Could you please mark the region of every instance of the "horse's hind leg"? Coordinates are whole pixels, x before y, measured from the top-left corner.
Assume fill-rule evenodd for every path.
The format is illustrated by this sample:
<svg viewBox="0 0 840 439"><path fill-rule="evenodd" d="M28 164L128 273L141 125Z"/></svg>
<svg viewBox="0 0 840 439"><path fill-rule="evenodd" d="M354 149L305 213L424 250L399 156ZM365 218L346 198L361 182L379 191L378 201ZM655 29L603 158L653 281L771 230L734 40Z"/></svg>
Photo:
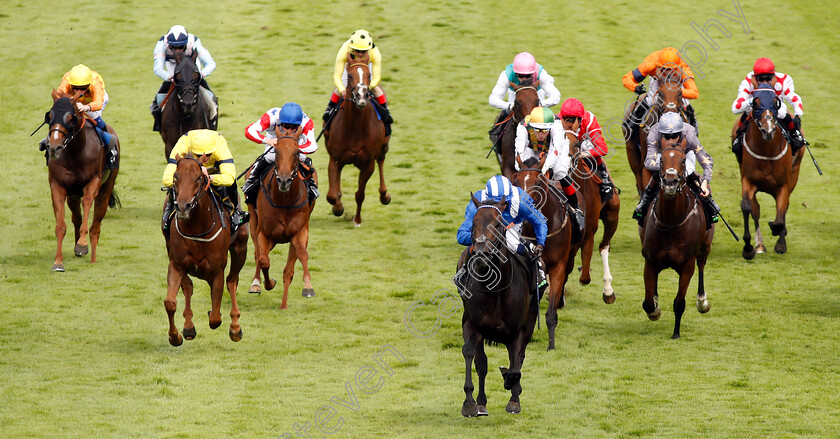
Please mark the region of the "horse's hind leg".
<svg viewBox="0 0 840 439"><path fill-rule="evenodd" d="M185 274L177 270L170 259L167 277L167 294L164 300L165 308L168 316L169 326L169 341L172 346L179 346L183 343L183 339L179 333L174 322L174 315L177 308L177 292L181 286L182 280Z"/></svg>
<svg viewBox="0 0 840 439"><path fill-rule="evenodd" d="M260 253L258 236L259 234L259 225L258 216L255 208L249 206L250 219L248 227L251 240L254 246L254 250L255 272L252 278L252 282L249 288L249 293L253 293L260 294L261 292L260 286L261 282L260 267L258 262Z"/></svg>
<svg viewBox="0 0 840 439"><path fill-rule="evenodd" d="M379 189L380 195L380 201L383 205L387 205L391 202L391 197L387 190L385 182L384 174L383 170L385 155L388 149L388 144L384 144L382 148L383 148L382 152L380 156L377 161L379 172L380 185Z"/></svg>
<svg viewBox="0 0 840 439"><path fill-rule="evenodd" d="M508 350L510 365L508 369L501 368L504 381L504 388L511 391L511 397L506 407L506 411L513 414L520 413L521 409L519 398L522 390L521 383L521 371L522 361L524 357L523 353L526 345L525 332L523 329L514 340L507 346Z"/></svg>
<svg viewBox="0 0 840 439"><path fill-rule="evenodd" d="M94 204L94 213L89 235L90 239L91 253L91 262L96 263L96 252L101 230L101 223L107 212L109 200L113 190L118 169L114 169L109 176L104 185L100 188Z"/></svg>
<svg viewBox="0 0 840 439"><path fill-rule="evenodd" d="M184 339L191 340L196 337L196 331L193 320L193 312L191 308L191 300L193 293L193 283L189 275L184 275L182 279L180 287L183 292L185 299L184 303L185 307L183 314L184 320L183 333Z"/></svg>
<svg viewBox="0 0 840 439"><path fill-rule="evenodd" d="M478 408L475 400L473 397L474 386L472 380L472 364L476 354L477 346L482 343L482 337L469 321L465 321L462 328L464 343L462 347L462 353L464 357L466 369L464 389L466 395L461 412L464 417L474 417L478 415Z"/></svg>
<svg viewBox="0 0 840 439"><path fill-rule="evenodd" d="M786 239L787 229L786 231L785 217L789 204L790 193L787 187L783 185L780 189L776 197L776 217L774 221L769 223L772 234L780 237L773 249L779 254L783 254L787 252Z"/></svg>
<svg viewBox="0 0 840 439"><path fill-rule="evenodd" d="M231 243L230 249L231 263L230 270L226 279L227 288L231 299L231 309L230 313L231 319L231 323L229 333L231 340L236 342L241 340L243 333L239 322L240 314L236 296L239 279L239 274L245 262L247 256L248 226L246 223L238 231Z"/></svg>
<svg viewBox="0 0 840 439"><path fill-rule="evenodd" d="M220 310L223 292L225 286L224 269L220 269L208 282L211 290L211 309L209 313L209 325L211 329L215 329L219 327L222 322Z"/></svg>
<svg viewBox="0 0 840 439"><path fill-rule="evenodd" d="M679 270L680 275L677 295L674 300L673 307L674 305L675 323L674 332L671 339L676 339L680 338L680 328L681 318L684 312L686 304L685 301L685 296L692 277L695 270L695 260L692 259L685 264L681 270Z"/></svg>
<svg viewBox="0 0 840 439"><path fill-rule="evenodd" d="M364 169L360 169L359 182L358 189L355 194L356 204L356 213L353 221L356 227L360 226L362 221L361 216L361 210L365 197L365 188L374 170L375 165L374 162L370 162Z"/></svg>
<svg viewBox="0 0 840 439"><path fill-rule="evenodd" d="M328 167L329 189L327 195L327 200L332 206L333 204L332 213L336 216L342 216L344 213L344 208L341 199L341 189L340 185L341 179L341 172L344 165L339 163L330 156Z"/></svg>
<svg viewBox="0 0 840 439"><path fill-rule="evenodd" d="M272 290L276 284L275 280L270 278L269 272L270 262L269 254L276 244L270 241L262 232L258 232L259 250L256 256L257 269L262 270L262 274L264 279L264 285L267 290Z"/></svg>
<svg viewBox="0 0 840 439"><path fill-rule="evenodd" d="M82 199L81 198L83 212L82 223L79 234L80 235L74 247L74 252L76 256L82 256L88 253L88 234L89 230L88 226L89 222L89 214L99 190L100 182L100 177L95 177L84 187Z"/></svg>
<svg viewBox="0 0 840 439"><path fill-rule="evenodd" d="M582 241L581 256L581 260L582 264L580 270L581 271L579 281L581 285L588 285L591 281L591 262L594 243L594 231L586 230Z"/></svg>
<svg viewBox="0 0 840 439"><path fill-rule="evenodd" d="M314 297L315 295L311 280L311 276L308 264L309 260L308 249L308 236L309 232L307 223L303 228L296 236L292 238L290 245L295 247L296 257L300 260L303 270L304 287L302 291L302 297Z"/></svg>
<svg viewBox="0 0 840 439"><path fill-rule="evenodd" d="M697 310L701 313L707 313L710 309L710 304L707 298L704 285L704 270L711 247L712 234L710 234L704 243L697 258L698 282L697 305L696 303Z"/></svg>
<svg viewBox="0 0 840 439"><path fill-rule="evenodd" d="M67 197L67 205L71 213L71 221L74 227L74 242L78 241L80 237L80 232L82 221L81 204L81 200L78 198L73 198Z"/></svg>
<svg viewBox="0 0 840 439"><path fill-rule="evenodd" d="M564 283L561 281L563 278L562 274L565 267L559 264L549 268L549 301L545 316L549 340L547 349L551 350L555 349L555 332L558 320L557 315L557 310L565 305L563 295Z"/></svg>
<svg viewBox="0 0 840 439"><path fill-rule="evenodd" d="M63 240L66 234L65 208L64 204L67 197L66 190L56 183L50 180L52 206L56 223L55 230L55 234L57 241L57 248L54 263L51 270L55 271L64 272L65 270L63 263Z"/></svg>
<svg viewBox="0 0 840 439"><path fill-rule="evenodd" d="M294 266L298 257L296 247L293 242L290 242L288 251L287 260L283 272L283 284L284 290L280 309L287 309L287 300L289 288L294 276Z"/></svg>

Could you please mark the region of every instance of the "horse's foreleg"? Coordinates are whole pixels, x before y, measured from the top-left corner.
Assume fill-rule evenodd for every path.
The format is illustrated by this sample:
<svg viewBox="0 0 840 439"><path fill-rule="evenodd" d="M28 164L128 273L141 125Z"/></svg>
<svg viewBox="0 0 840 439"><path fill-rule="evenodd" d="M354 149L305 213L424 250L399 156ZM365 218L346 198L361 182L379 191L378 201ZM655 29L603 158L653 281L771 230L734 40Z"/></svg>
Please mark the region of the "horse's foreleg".
<svg viewBox="0 0 840 439"><path fill-rule="evenodd" d="M564 283L562 282L563 276L564 266L558 265L548 268L549 284L549 301L545 316L548 333L548 350L555 350L555 331L558 319L557 314L558 308L562 308L565 304L563 295Z"/></svg>
<svg viewBox="0 0 840 439"><path fill-rule="evenodd" d="M239 279L239 274L244 264L247 257L248 225L244 224L237 232L231 242L230 248L231 266L226 281L227 287L231 300L231 309L230 313L231 319L231 323L229 333L231 340L236 342L241 340L243 333L239 322L240 314L236 296Z"/></svg>
<svg viewBox="0 0 840 439"><path fill-rule="evenodd" d="M165 308L168 316L169 324L169 341L172 346L179 346L183 343L183 339L179 333L174 322L174 315L177 308L177 293L180 287L185 273L178 271L170 259L167 277L167 293L164 302Z"/></svg>
<svg viewBox="0 0 840 439"><path fill-rule="evenodd" d="M611 285L612 279L609 263L609 259L610 245L607 245L599 250L602 259L603 271L604 271L603 276L604 287L603 288L602 297L605 303L610 304L614 303L616 298L613 287Z"/></svg>
<svg viewBox="0 0 840 439"><path fill-rule="evenodd" d="M756 220L756 225L757 231L758 204L755 198L755 188L744 178L742 178L742 195L741 208L744 221L744 232L743 239L744 245L742 251L742 256L749 261L755 257L756 251L752 244L750 230L750 215Z"/></svg>
<svg viewBox="0 0 840 439"><path fill-rule="evenodd" d="M196 332L193 320L193 312L191 308L191 300L193 292L193 283L189 275L184 274L181 281L180 287L183 292L185 299L184 304L185 308L183 314L184 319L183 334L184 338L188 340L194 339L196 335Z"/></svg>
<svg viewBox="0 0 840 439"><path fill-rule="evenodd" d="M332 213L336 216L342 216L344 212L344 208L341 199L341 189L340 185L341 177L341 172L344 165L340 165L336 160L330 157L328 167L329 189L327 195L327 200L332 206L333 204Z"/></svg>
<svg viewBox="0 0 840 439"><path fill-rule="evenodd" d="M462 415L466 417L473 417L478 415L478 410L476 402L473 396L474 386L472 380L472 364L476 354L477 345L482 342L482 338L479 332L474 328L470 321L464 321L462 328L464 343L461 350L464 357L466 369L464 389L466 397L462 407Z"/></svg>
<svg viewBox="0 0 840 439"><path fill-rule="evenodd" d="M582 241L581 256L581 273L579 279L580 285L588 285L591 281L591 273L590 275L592 254L594 245L594 237L595 227L591 227L586 230Z"/></svg>
<svg viewBox="0 0 840 439"><path fill-rule="evenodd" d="M365 191L366 185L373 173L375 166L374 162L370 162L365 169L360 169L360 173L358 183L358 188L355 194L356 206L356 213L353 221L355 226L359 227L362 221L361 216L361 211L365 196Z"/></svg>
<svg viewBox="0 0 840 439"><path fill-rule="evenodd" d="M521 368L525 344L527 342L524 330L520 330L516 337L507 347L509 358L509 369L501 368L504 381L504 388L511 391L511 397L506 407L506 411L513 414L521 412L519 397L521 393Z"/></svg>
<svg viewBox="0 0 840 439"><path fill-rule="evenodd" d="M308 250L308 238L309 232L307 223L303 228L291 241L290 246L294 246L296 250L296 256L301 262L303 269L303 273L304 287L302 291L303 297L314 297L315 293L312 285L310 272L308 264L309 259Z"/></svg>
<svg viewBox="0 0 840 439"><path fill-rule="evenodd" d="M276 244L268 239L262 231L258 231L258 235L257 239L259 244L254 246L258 248L256 258L257 269L262 270L262 274L264 279L264 285L267 290L272 290L277 282L273 279L271 279L269 274L270 262L269 254Z"/></svg>
<svg viewBox="0 0 840 439"><path fill-rule="evenodd" d="M697 258L698 279L697 308L700 313L707 313L710 309L710 304L707 298L704 285L704 270L711 247L712 236L710 236L703 245Z"/></svg>
<svg viewBox="0 0 840 439"><path fill-rule="evenodd" d="M214 275L212 279L208 280L208 285L210 286L211 294L211 309L209 313L209 325L211 329L215 329L219 327L222 322L220 310L222 298L225 286L224 269L222 268L219 272Z"/></svg>
<svg viewBox="0 0 840 439"><path fill-rule="evenodd" d="M80 231L82 223L81 202L80 198L72 198L68 197L66 201L68 206L71 213L71 221L74 227L74 243L79 241L80 236Z"/></svg>
<svg viewBox="0 0 840 439"><path fill-rule="evenodd" d="M252 278L252 282L248 293L261 293L260 284L261 284L260 267L258 262L260 253L258 234L259 236L259 220L256 209L249 205L250 220L249 221L249 232L254 249L255 272Z"/></svg>
<svg viewBox="0 0 840 439"><path fill-rule="evenodd" d="M620 202L618 194L614 193L612 198L603 206L600 216L603 224L603 234L602 239L599 245L599 253L601 254L604 272L603 279L604 283L603 296L604 301L609 304L614 303L616 297L611 283L613 279L610 270L608 259L611 245L611 240L617 229L620 206Z"/></svg>
<svg viewBox="0 0 840 439"><path fill-rule="evenodd" d="M89 234L90 238L91 256L91 262L96 263L96 252L101 230L101 223L107 213L108 205L113 189L118 169L113 169L110 174L109 177L104 184L99 190L98 194L95 200L93 220L92 221Z"/></svg>
<svg viewBox="0 0 840 439"><path fill-rule="evenodd" d="M385 182L383 167L384 165L385 153L387 150L388 146L387 144L383 146L383 151L380 156L377 160L377 165L378 165L380 185L379 189L380 197L380 201L383 205L387 205L391 202L391 197L387 190Z"/></svg>
<svg viewBox="0 0 840 439"><path fill-rule="evenodd" d="M675 324L672 339L676 339L680 338L680 327L681 319L685 309L685 296L692 277L695 270L695 261L693 257L691 260L687 261L679 272L679 279L678 292L673 302L675 318Z"/></svg>
<svg viewBox="0 0 840 439"><path fill-rule="evenodd" d="M478 343L476 347L475 366L479 382L479 388L477 398L477 416L487 416L488 412L486 407L487 399L485 391L485 383L488 370L488 363L483 343Z"/></svg>
<svg viewBox="0 0 840 439"><path fill-rule="evenodd" d="M294 238L289 244L287 259L283 272L283 284L284 290L280 309L287 309L287 300L289 288L294 276L294 266L298 256L297 253L297 249L294 243Z"/></svg>
<svg viewBox="0 0 840 439"><path fill-rule="evenodd" d="M54 263L52 267L53 271L64 272L62 245L66 233L65 210L64 204L67 197L66 191L61 186L50 180L52 205L56 222L55 231L55 235L57 239L57 248Z"/></svg>
<svg viewBox="0 0 840 439"><path fill-rule="evenodd" d="M782 186L775 198L776 204L776 216L774 221L769 223L773 236L780 236L774 248L777 254L784 254L787 250L786 241L787 229L786 231L785 217L788 209L790 193L787 186Z"/></svg>
<svg viewBox="0 0 840 439"><path fill-rule="evenodd" d="M79 234L79 238L76 243L74 249L75 256L82 256L88 253L88 229L90 211L98 194L100 183L100 177L95 177L84 187L82 199L82 225Z"/></svg>
<svg viewBox="0 0 840 439"><path fill-rule="evenodd" d="M661 309L658 304L658 292L657 294L658 276L659 271L653 265L653 264L646 260L644 268L645 298L642 305L650 320L654 321L659 319L661 315Z"/></svg>

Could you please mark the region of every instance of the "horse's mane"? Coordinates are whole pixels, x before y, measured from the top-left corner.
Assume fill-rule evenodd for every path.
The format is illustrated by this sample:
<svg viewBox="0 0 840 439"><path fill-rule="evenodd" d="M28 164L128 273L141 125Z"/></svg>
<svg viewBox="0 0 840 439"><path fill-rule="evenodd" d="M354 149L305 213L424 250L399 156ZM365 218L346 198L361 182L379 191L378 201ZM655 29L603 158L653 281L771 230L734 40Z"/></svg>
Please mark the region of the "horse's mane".
<svg viewBox="0 0 840 439"><path fill-rule="evenodd" d="M529 157L523 162L523 166L524 164L526 168L536 168L539 164L539 160L535 157Z"/></svg>

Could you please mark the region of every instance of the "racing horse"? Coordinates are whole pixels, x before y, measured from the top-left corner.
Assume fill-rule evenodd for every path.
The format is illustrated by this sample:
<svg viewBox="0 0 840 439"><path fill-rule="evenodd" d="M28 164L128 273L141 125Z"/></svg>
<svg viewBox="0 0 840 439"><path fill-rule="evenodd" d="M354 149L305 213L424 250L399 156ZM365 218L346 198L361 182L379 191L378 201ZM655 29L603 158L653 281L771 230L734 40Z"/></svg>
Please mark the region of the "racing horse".
<svg viewBox="0 0 840 439"><path fill-rule="evenodd" d="M497 154L502 175L511 180L513 179L513 175L516 171L515 164L515 142L517 127L534 108L540 105L540 101L538 96L539 80L532 85L517 85L511 82L510 86L514 91L515 97L513 109L507 119L497 123L506 123L505 127L499 139L501 154Z"/></svg>
<svg viewBox="0 0 840 439"><path fill-rule="evenodd" d="M678 112L687 123L688 119L683 103L682 92L683 79L678 69L659 68L656 77L659 85L657 90L648 91L654 93L653 100L653 106L646 112L641 120L633 120L633 108L628 108L623 126L628 161L636 180L637 192L641 194L651 178L651 173L643 165L647 149L647 135L650 128L657 123L662 114L668 112ZM636 105L640 105L646 98L646 94L639 96Z"/></svg>
<svg viewBox="0 0 840 439"><path fill-rule="evenodd" d="M549 337L548 350L555 349L555 331L557 324L557 310L565 306L565 285L574 263L575 256L581 244L571 244L572 227L566 204L566 198L561 189L548 180L541 172L546 159L544 155L538 162L536 158L530 158L523 162L517 157L520 170L513 175L512 183L528 193L547 220L547 235L542 258L545 264L549 282L549 301L546 313L546 321ZM521 237L531 241L535 240L533 228L530 224L524 224Z"/></svg>
<svg viewBox="0 0 840 439"><path fill-rule="evenodd" d="M567 131L566 136L570 143L569 151L573 158L572 166L570 172L582 200L580 204L584 213L585 221L584 232L581 242L581 272L579 280L582 285L587 285L591 282L590 267L594 243L594 237L599 225L599 220L603 223L604 229L602 239L599 245L599 253L602 257L603 267L603 279L604 285L602 295L604 302L608 304L614 303L616 297L611 284L612 278L609 263L610 242L617 229L620 205L619 195L616 190L611 192L611 197L607 200L603 200L600 193L600 178L595 172L597 164L593 158L579 158L580 143L574 133Z"/></svg>
<svg viewBox="0 0 840 439"><path fill-rule="evenodd" d="M462 253L458 266L459 271L467 264L469 274L459 287L464 309L462 324L464 343L462 351L465 360L466 370L464 389L466 396L461 412L464 417L485 416L489 414L486 407L485 380L487 373L487 357L484 350L484 343L500 343L506 346L510 362L508 368L500 367L504 382L504 388L511 391L511 397L505 409L510 413L518 413L522 410L519 399L522 389L520 382L526 347L531 339L539 312L539 301L529 284L528 270L519 257L509 251L506 242L502 214L508 201L495 202L491 200L479 202L474 195L470 198L477 208L473 221L472 238L473 246ZM479 380L478 400L473 399L472 364L474 360ZM474 254L467 259L472 248ZM484 275L493 272L492 276Z"/></svg>
<svg viewBox="0 0 840 439"><path fill-rule="evenodd" d="M169 322L169 343L174 346L180 346L185 338L191 341L196 335L191 304L193 289L192 276L206 281L211 289L211 309L208 313L210 329L217 329L222 323L220 310L225 283L231 299L229 338L235 342L241 341L243 334L239 320L240 315L236 295L240 272L244 264L247 253L248 225L244 223L232 237L230 215L224 212L220 196L214 193L210 185L210 180L205 168L193 154L176 155L177 165L173 180L172 193L175 203L174 231L164 233L169 261L167 279L167 293L164 303ZM174 322L174 316L177 306L176 298L179 288L183 291L185 298L183 337L179 334ZM231 266L226 279L224 274L229 251L231 259Z"/></svg>
<svg viewBox="0 0 840 439"><path fill-rule="evenodd" d="M360 171L357 190L355 194L356 204L356 211L353 221L356 227L361 226L361 209L365 196L365 187L378 164L380 185L379 190L381 204L386 205L390 203L391 197L387 190L383 170L384 161L388 148L390 137L385 135L385 127L371 100L370 83L369 54L359 55L351 51L347 58L347 85L340 108L333 117L329 126L325 125L325 141L329 156L328 174L329 178L329 189L326 200L333 206L332 213L336 216L343 216L344 209L341 199L341 171L345 165L354 164Z"/></svg>
<svg viewBox="0 0 840 439"><path fill-rule="evenodd" d="M194 51L192 56L185 56L182 51L176 51L176 64L172 81L172 87L161 105L161 125L160 134L164 142L166 158L170 157L171 150L181 136L192 130L199 129L216 129L211 127L210 114L210 109L201 95L200 86L202 78L195 61L198 52Z"/></svg>
<svg viewBox="0 0 840 439"><path fill-rule="evenodd" d="M780 103L776 97L773 88L766 84L761 84L754 92L753 114L745 123L750 124L745 134L744 145L740 167L742 195L741 208L744 219L744 244L741 255L748 260L753 259L757 252L763 253L765 249L759 226L760 208L755 194L759 191L768 193L776 200L776 217L769 224L772 234L779 237L774 248L777 253L784 254L787 250L786 239L787 231L785 217L789 204L790 196L798 181L801 161L804 154L804 148L794 156L776 117ZM756 233L754 248L752 244L749 225L750 214L754 222ZM734 138L738 125L737 121L732 133Z"/></svg>
<svg viewBox="0 0 840 439"><path fill-rule="evenodd" d="M284 134L278 126L275 130L278 140L275 148L275 161L273 170L261 178L259 193L254 204L248 205L253 229L252 238L256 264L256 270L249 292L260 293L260 270L265 279L264 284L266 290L272 290L277 282L269 276L270 259L268 255L277 243L290 243L285 267L283 273L284 292L280 309L286 309L288 292L294 275L294 267L296 260L300 260L303 268L304 287L302 293L304 297L315 297L308 264L309 258L308 252L309 220L315 202L309 203L307 186L299 172L299 153L298 140L303 128L299 128L292 136Z"/></svg>
<svg viewBox="0 0 840 439"><path fill-rule="evenodd" d="M90 240L91 262L96 263L96 251L101 229L101 222L105 215L111 199L119 169L105 170L106 155L105 150L95 130L95 123L87 121L85 115L77 110L76 103L82 93L71 96L52 90L52 96L54 103L50 111L45 115L45 122L48 126L49 182L53 209L56 223L55 230L57 241L57 249L52 271L65 272L62 247L66 229L64 204L65 200L71 212L71 219L74 226L75 238L74 254L80 257L88 253L88 239ZM90 208L93 207L93 219L88 229ZM108 126L107 130L112 135L116 135L112 127ZM120 146L117 140L117 152L118 158Z"/></svg>
<svg viewBox="0 0 840 439"><path fill-rule="evenodd" d="M685 296L696 266L699 272L698 290L696 307L700 313L708 313L710 306L704 287L704 269L714 236L714 226L706 230L706 218L700 200L686 187L685 168L686 164L685 149L685 139L678 147L664 148L661 157L660 170L664 170L660 189L645 217L644 225L639 229L645 263L644 270L645 298L642 305L650 320L658 320L661 315L657 288L659 272L670 267L679 274L678 291L673 303L675 318L675 324L672 339L680 338L680 325L685 306Z"/></svg>

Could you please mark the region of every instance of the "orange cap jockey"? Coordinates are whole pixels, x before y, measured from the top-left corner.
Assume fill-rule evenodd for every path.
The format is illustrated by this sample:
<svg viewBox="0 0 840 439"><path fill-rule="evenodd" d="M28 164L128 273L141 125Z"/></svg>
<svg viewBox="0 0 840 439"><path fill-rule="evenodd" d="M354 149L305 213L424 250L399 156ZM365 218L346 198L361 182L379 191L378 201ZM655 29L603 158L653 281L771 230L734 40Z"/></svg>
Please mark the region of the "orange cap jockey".
<svg viewBox="0 0 840 439"><path fill-rule="evenodd" d="M666 47L647 56L637 68L625 74L622 79L622 83L627 89L632 90L648 76L653 74L657 74L659 69L674 69L680 72L683 80L683 98L690 99L695 99L699 97L699 93L689 66L682 60L677 49L670 47Z"/></svg>

